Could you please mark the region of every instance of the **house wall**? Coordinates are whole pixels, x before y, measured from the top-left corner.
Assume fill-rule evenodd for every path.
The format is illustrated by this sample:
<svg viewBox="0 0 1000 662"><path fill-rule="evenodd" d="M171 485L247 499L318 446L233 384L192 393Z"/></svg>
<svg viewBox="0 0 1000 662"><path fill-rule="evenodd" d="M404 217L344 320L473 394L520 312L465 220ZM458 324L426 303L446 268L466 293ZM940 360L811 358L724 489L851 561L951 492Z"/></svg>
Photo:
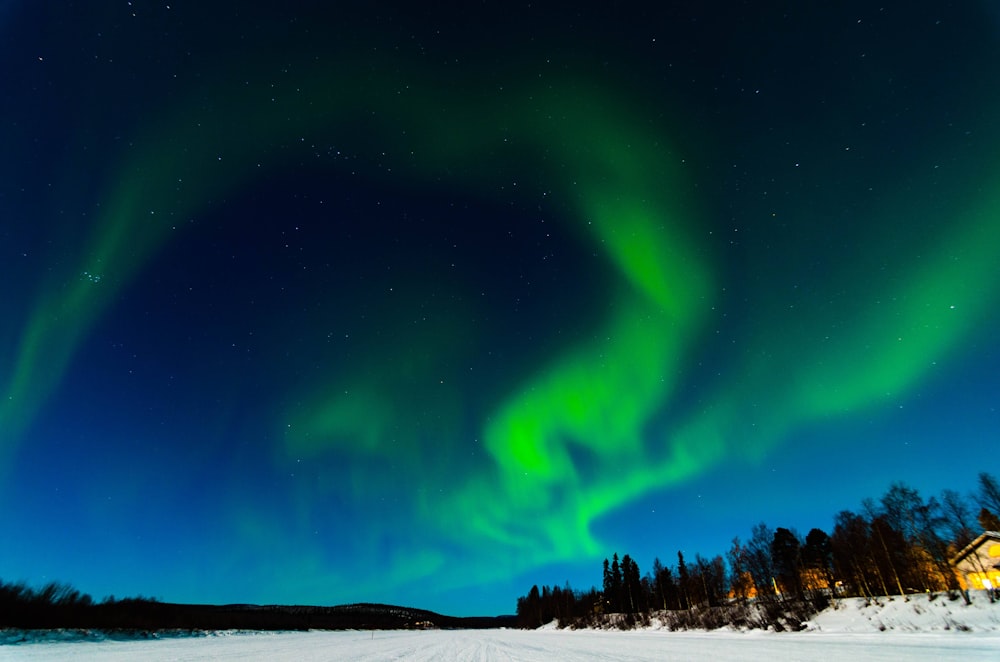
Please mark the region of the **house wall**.
<svg viewBox="0 0 1000 662"><path fill-rule="evenodd" d="M963 580L964 588L977 589L985 589L984 580L988 580L994 589L1000 588L1000 541L987 539L977 549L959 562L956 566Z"/></svg>

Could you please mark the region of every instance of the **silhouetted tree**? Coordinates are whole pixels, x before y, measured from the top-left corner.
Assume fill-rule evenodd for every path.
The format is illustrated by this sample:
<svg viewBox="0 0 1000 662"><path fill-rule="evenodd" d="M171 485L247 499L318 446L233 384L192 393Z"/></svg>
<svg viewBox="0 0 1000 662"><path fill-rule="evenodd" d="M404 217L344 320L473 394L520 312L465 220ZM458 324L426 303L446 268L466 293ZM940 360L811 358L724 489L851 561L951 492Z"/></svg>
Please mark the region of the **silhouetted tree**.
<svg viewBox="0 0 1000 662"><path fill-rule="evenodd" d="M800 578L801 566L801 545L797 536L788 529L780 527L775 530L771 545L771 556L774 573L783 596L786 592L799 599L804 597Z"/></svg>
<svg viewBox="0 0 1000 662"><path fill-rule="evenodd" d="M915 517L918 533L919 545L934 571L932 575L926 578L925 589L933 591L942 590L954 591L960 588L958 580L950 561L953 549L950 543L948 533L949 529L947 516L942 505L935 497L931 497L916 510ZM931 574L931 567L927 567L927 572Z"/></svg>
<svg viewBox="0 0 1000 662"><path fill-rule="evenodd" d="M636 613L643 608L642 590L640 572L637 563L628 554L624 554L621 565L623 586L623 607L622 611L628 611L628 613Z"/></svg>
<svg viewBox="0 0 1000 662"><path fill-rule="evenodd" d="M709 560L696 553L695 562L698 577L695 583L700 589L701 597L698 602L704 602L713 607L723 604L725 597L725 564L721 556L716 556Z"/></svg>
<svg viewBox="0 0 1000 662"><path fill-rule="evenodd" d="M664 609L677 610L682 609L681 599L678 584L674 577L673 571L671 567L664 567L657 558L654 568L658 565L659 569L655 573L655 590L661 600Z"/></svg>
<svg viewBox="0 0 1000 662"><path fill-rule="evenodd" d="M651 572L641 577L636 561L628 554L603 560L603 591L592 590L586 594L572 592L568 584L564 589L543 587L538 595L542 623L553 617L561 622L606 611L626 614L612 621L625 626L637 622L633 615L651 610L689 610L697 606L724 606L728 594L744 602L753 593L763 605L762 611L728 610L731 618L758 625L764 622L778 626L777 618L787 618L789 611L808 603L807 609L820 609L826 595L871 597L920 591L953 590L957 584L949 559L978 533L969 500L948 489L925 501L915 489L895 481L879 500L864 499L861 514L845 510L835 515L832 536L814 527L803 541L790 529L771 529L763 522L753 527L749 541L745 545L735 537L725 559L718 555L710 559L697 554L691 565L679 550L676 571L655 558ZM1000 487L991 475L979 474L979 527L1000 531ZM706 627L718 610L699 610L689 614L672 614L672 624ZM519 600L518 612L532 614L533 594ZM765 613L762 621L755 621L751 613ZM779 586L785 601L777 603Z"/></svg>
<svg viewBox="0 0 1000 662"><path fill-rule="evenodd" d="M703 581L702 568L704 561L699 553L695 555L694 563L687 565L688 578L687 585L687 596L690 608L692 608L708 604L707 587Z"/></svg>
<svg viewBox="0 0 1000 662"><path fill-rule="evenodd" d="M692 606L689 598L690 592L690 577L688 569L681 551L678 551L678 590L680 599L681 609L688 609Z"/></svg>
<svg viewBox="0 0 1000 662"><path fill-rule="evenodd" d="M738 537L734 537L730 548L727 554L730 572L730 578L729 582L735 597L742 602L746 601L751 594L753 584L747 564L747 550L742 545Z"/></svg>
<svg viewBox="0 0 1000 662"><path fill-rule="evenodd" d="M774 537L774 531L768 527L765 523L761 522L752 529L752 534L746 548L746 566L753 580L757 593L757 599L764 601L775 601L776 595L773 587L775 574L771 554L771 543Z"/></svg>
<svg viewBox="0 0 1000 662"><path fill-rule="evenodd" d="M561 599L560 612L561 614L560 623L569 622L579 616L577 605L577 594L571 587L567 580L561 592Z"/></svg>
<svg viewBox="0 0 1000 662"><path fill-rule="evenodd" d="M833 535L831 537L831 550L838 574L845 583L845 595L857 595L870 598L878 594L887 594L887 589L875 563L872 551L872 544L867 520L861 515L845 510L836 515Z"/></svg>
<svg viewBox="0 0 1000 662"><path fill-rule="evenodd" d="M992 531L1000 531L1000 518L986 508L981 508L976 521L978 521L983 530Z"/></svg>
<svg viewBox="0 0 1000 662"><path fill-rule="evenodd" d="M917 590L925 592L956 588L956 581L949 565L948 543L945 538L945 518L939 502L934 498L924 501L917 491L900 482L894 482L880 500L880 509L869 508L873 515L873 530L880 544L885 546L884 554L900 593L904 592L903 585L910 592Z"/></svg>
<svg viewBox="0 0 1000 662"><path fill-rule="evenodd" d="M612 562L609 567L605 558L604 592L604 596L609 606L609 610L613 612L622 612L626 610L623 607L623 581L622 570L617 553L614 553Z"/></svg>
<svg viewBox="0 0 1000 662"><path fill-rule="evenodd" d="M822 581L826 589L832 591L834 587L834 572L832 548L830 536L820 529L814 528L809 531L801 551L802 564L812 581Z"/></svg>
<svg viewBox="0 0 1000 662"><path fill-rule="evenodd" d="M607 611L611 611L611 600L613 596L614 590L613 580L610 563L609 559L605 558L603 562L603 584L602 582L603 597Z"/></svg>
<svg viewBox="0 0 1000 662"><path fill-rule="evenodd" d="M979 488L978 495L981 507L985 508L995 516L1000 518L1000 484L995 477L988 473L983 472L978 475L978 484Z"/></svg>
<svg viewBox="0 0 1000 662"><path fill-rule="evenodd" d="M654 560L652 568L652 591L654 598L653 603L656 609L667 610L666 593L663 581L666 570L657 556Z"/></svg>
<svg viewBox="0 0 1000 662"><path fill-rule="evenodd" d="M533 585L526 597L518 599L517 606L518 627L533 629L539 627L543 624L542 615L542 607L541 594L537 585Z"/></svg>
<svg viewBox="0 0 1000 662"><path fill-rule="evenodd" d="M654 589L655 581L651 572L647 572L642 578L640 583L641 587L641 605L639 608L640 613L648 613L657 608L657 600Z"/></svg>
<svg viewBox="0 0 1000 662"><path fill-rule="evenodd" d="M976 537L973 528L975 522L972 509L967 499L963 498L957 491L946 489L942 491L940 501L948 537L950 538L954 551L959 551Z"/></svg>
<svg viewBox="0 0 1000 662"><path fill-rule="evenodd" d="M904 589L904 579L908 587L914 587L918 582L912 581L913 569L909 564L911 557L906 540L901 532L892 527L883 516L876 516L871 520L870 525L872 535L874 558L879 569L883 576L887 578L887 595L893 593L903 596L908 592Z"/></svg>
<svg viewBox="0 0 1000 662"><path fill-rule="evenodd" d="M886 493L881 497L879 507L873 505L868 508L870 516L879 515L887 525L902 535L906 541L916 541L919 537L919 529L916 519L916 511L923 506L923 501L918 492L904 483L898 481L892 483Z"/></svg>

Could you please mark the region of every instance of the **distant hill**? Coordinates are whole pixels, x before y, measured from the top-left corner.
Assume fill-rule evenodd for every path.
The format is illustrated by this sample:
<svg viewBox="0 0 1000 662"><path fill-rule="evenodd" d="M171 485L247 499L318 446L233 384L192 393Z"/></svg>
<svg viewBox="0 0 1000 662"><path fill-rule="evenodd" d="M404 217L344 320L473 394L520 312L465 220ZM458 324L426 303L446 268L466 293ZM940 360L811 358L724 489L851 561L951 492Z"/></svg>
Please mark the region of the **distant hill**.
<svg viewBox="0 0 1000 662"><path fill-rule="evenodd" d="M286 605L210 605L167 603L144 598L109 600L98 603L64 585L52 584L36 591L25 586L0 583L0 628L41 629L69 628L115 630L210 630L409 629L480 629L516 626L516 616L453 617L419 609L382 604L364 603L334 606Z"/></svg>

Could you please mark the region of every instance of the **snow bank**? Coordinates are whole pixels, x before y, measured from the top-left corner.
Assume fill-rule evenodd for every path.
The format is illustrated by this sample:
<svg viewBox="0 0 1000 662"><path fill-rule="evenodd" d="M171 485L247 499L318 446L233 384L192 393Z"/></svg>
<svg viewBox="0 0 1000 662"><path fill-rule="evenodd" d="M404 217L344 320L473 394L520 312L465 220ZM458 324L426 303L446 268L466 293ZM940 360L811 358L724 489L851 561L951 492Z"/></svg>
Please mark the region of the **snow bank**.
<svg viewBox="0 0 1000 662"><path fill-rule="evenodd" d="M860 598L838 599L829 607L807 620L792 609L779 615L780 625L764 627L766 623L774 623L775 614L766 614L755 604L739 607L733 605L717 608L712 613L665 611L652 613L649 618L627 621L627 615L609 614L591 621L585 626L576 627L569 625L569 629L605 631L742 632L767 631L792 632L799 631L843 633L914 632L1000 632L1000 601L991 602L984 590L970 594L971 604L967 604L960 596L950 597L946 594L881 597L871 601ZM538 629L543 630L558 629L559 623L554 622Z"/></svg>
<svg viewBox="0 0 1000 662"><path fill-rule="evenodd" d="M972 603L968 605L960 598L953 600L941 593L935 597L927 595L910 595L906 599L896 596L891 598L881 597L870 603L860 598L841 599L806 623L807 629L812 631L833 632L870 632L887 631L910 632L938 632L951 631L974 632L1000 632L1000 602L991 603L984 592L974 592L970 596Z"/></svg>

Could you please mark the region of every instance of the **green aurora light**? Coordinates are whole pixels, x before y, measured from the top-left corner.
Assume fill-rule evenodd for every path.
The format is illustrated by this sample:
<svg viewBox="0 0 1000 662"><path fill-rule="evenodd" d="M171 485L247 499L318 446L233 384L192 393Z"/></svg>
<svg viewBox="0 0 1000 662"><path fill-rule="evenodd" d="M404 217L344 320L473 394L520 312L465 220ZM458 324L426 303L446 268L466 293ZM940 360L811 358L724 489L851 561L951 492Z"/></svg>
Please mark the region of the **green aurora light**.
<svg viewBox="0 0 1000 662"><path fill-rule="evenodd" d="M674 415L670 429L652 427L654 418L674 401L718 298L718 260L699 233L699 212L669 131L681 131L613 89L579 79L506 93L507 104L492 104L471 93L459 96L431 82L435 73L384 76L320 70L283 82L278 93L220 83L211 103L195 94L125 153L102 199L101 222L68 269L46 284L23 328L0 405L4 467L59 382L81 344L116 297L175 233L190 232L188 220L301 155L294 144L340 139L339 132L364 128L352 147L373 163L380 145L391 145L405 175L428 186L460 186L486 198L509 173L524 166L572 211L568 220L601 251L620 278L605 318L589 335L530 371L481 423L483 457L444 491L422 491L413 503L420 519L457 545L491 543L516 552L513 568L596 556L607 551L593 531L594 522L643 495L688 480L733 455L758 460L797 427L871 407L911 390L972 332L1000 295L996 273L1000 200L985 195L956 212L921 264L889 267L897 277L880 282L833 336L818 309L775 314L774 327L788 331L782 338L763 331L752 341L762 349L733 368L743 379L717 386L700 406ZM413 395L420 385L432 383L465 334L461 319L437 323L411 342L421 350L358 358L358 365L300 393L303 404L276 415L275 462L352 460L350 491L359 499L393 477L379 477L384 462L415 466L433 480L456 475L463 399L457 380L445 379L433 394ZM410 581L442 565L442 555L428 548L396 564L399 581ZM335 489L320 483L302 495L300 519L309 520L314 496ZM248 513L241 526L248 539L267 538ZM387 186L398 185L397 175L386 175Z"/></svg>

